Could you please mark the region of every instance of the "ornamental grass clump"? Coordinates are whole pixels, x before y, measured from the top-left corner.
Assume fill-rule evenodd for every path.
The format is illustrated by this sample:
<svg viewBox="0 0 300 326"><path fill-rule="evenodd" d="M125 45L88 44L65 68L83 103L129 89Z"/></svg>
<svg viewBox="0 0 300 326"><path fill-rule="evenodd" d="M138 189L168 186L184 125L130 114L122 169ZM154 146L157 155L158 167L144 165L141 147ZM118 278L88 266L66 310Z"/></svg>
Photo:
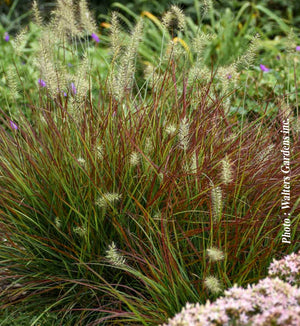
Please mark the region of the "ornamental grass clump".
<svg viewBox="0 0 300 326"><path fill-rule="evenodd" d="M283 245L281 239L280 194L282 190L281 162L280 113L272 121L265 116L253 121L244 120L243 124L225 113L223 101L218 90L213 86L214 74L210 70L210 80L187 82L190 66L181 67L181 59L163 47L162 56L168 58L169 65L159 67L160 79L152 87L145 85L138 87L136 74L125 68L134 67L138 55L137 46L143 41L140 22L132 34L128 35L124 46L113 43L110 70L104 81L90 75L92 64L88 51L79 52L73 72L63 74L62 48L54 42L53 53L44 53L42 69L54 68L54 74L41 71L38 103L32 103L30 119L26 118L21 109L15 119L2 112L0 130L0 211L1 239L0 252L1 280L11 283L0 292L0 307L18 309L23 302L31 306L33 313L38 309L55 311L63 324L68 320L75 325L98 325L105 324L147 325L165 323L169 317L178 313L187 302L202 302L215 299L219 292L237 283L240 287L267 274L267 267L275 252L293 250L294 244ZM292 175L291 180L291 202L296 203L300 193L299 137L292 130L290 138L294 150L291 154ZM208 292L204 281L211 275L217 279L218 291ZM223 158L228 160L232 173L224 183ZM255 159L268 147L273 145L275 150L264 157L264 163ZM52 44L46 26L40 40ZM295 224L299 208L292 210L291 223ZM121 51L128 49L128 44L133 44L133 52L129 55ZM224 248L224 260L220 253L212 252L213 248ZM68 30L63 34L66 42L72 42ZM34 322L38 323L43 314L37 316ZM62 19L60 15L54 15L55 19ZM291 239L296 236L293 228ZM55 57L55 48L60 54ZM124 58L130 63L127 67Z"/></svg>

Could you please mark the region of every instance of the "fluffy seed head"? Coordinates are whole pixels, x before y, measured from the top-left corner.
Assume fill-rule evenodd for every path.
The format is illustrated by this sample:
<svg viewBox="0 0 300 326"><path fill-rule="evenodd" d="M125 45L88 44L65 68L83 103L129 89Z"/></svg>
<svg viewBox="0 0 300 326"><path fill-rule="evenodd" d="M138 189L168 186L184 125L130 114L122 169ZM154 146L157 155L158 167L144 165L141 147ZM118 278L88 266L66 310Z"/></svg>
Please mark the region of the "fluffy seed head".
<svg viewBox="0 0 300 326"><path fill-rule="evenodd" d="M290 60L292 55L293 57L295 50L295 49L297 46L297 45L296 41L297 37L293 29L291 28L287 36L286 47L286 52L288 53L288 57Z"/></svg>
<svg viewBox="0 0 300 326"><path fill-rule="evenodd" d="M200 80L207 83L209 82L211 77L211 73L207 67L205 66L201 66L200 68L197 64L190 69L190 70L188 78L188 85L191 87L193 87L196 81Z"/></svg>
<svg viewBox="0 0 300 326"><path fill-rule="evenodd" d="M197 156L196 151L194 151L192 156L191 165L190 163L191 169L194 173L197 169L197 160L198 160Z"/></svg>
<svg viewBox="0 0 300 326"><path fill-rule="evenodd" d="M88 73L89 69L89 61L87 53L84 53L82 60L77 73L78 79L76 83L76 89L73 85L72 87L73 95L74 95L74 99L76 103L79 107L83 104L86 98L89 88L89 77Z"/></svg>
<svg viewBox="0 0 300 326"><path fill-rule="evenodd" d="M232 165L227 155L226 155L224 159L221 161L222 165L222 180L225 185L226 185L232 182L233 181L232 172Z"/></svg>
<svg viewBox="0 0 300 326"><path fill-rule="evenodd" d="M26 38L27 33L27 29L25 28L21 30L21 31L16 37L12 44L16 52L16 54L20 56L25 46L27 41L27 36Z"/></svg>
<svg viewBox="0 0 300 326"><path fill-rule="evenodd" d="M188 147L189 143L189 125L188 121L186 117L184 117L180 124L178 136L179 138L180 147L184 149L186 151Z"/></svg>
<svg viewBox="0 0 300 326"><path fill-rule="evenodd" d="M78 227L74 227L73 230L74 233L79 235L80 237L84 237L82 236L86 235L87 231L85 227L83 226L76 226Z"/></svg>
<svg viewBox="0 0 300 326"><path fill-rule="evenodd" d="M112 242L110 246L109 244L107 251L106 249L106 258L109 262L111 264L115 266L119 266L121 267L125 265L126 260L118 251L116 246L114 242Z"/></svg>
<svg viewBox="0 0 300 326"><path fill-rule="evenodd" d="M113 58L116 58L120 51L122 42L121 43L120 34L121 34L120 31L118 19L118 16L116 12L114 12L112 13L111 26L111 31L110 35L112 54L113 54Z"/></svg>
<svg viewBox="0 0 300 326"><path fill-rule="evenodd" d="M56 34L59 38L63 38L65 36L73 36L80 35L77 22L75 18L74 5L74 4L72 0L57 0L57 6L53 13L52 26L56 33Z"/></svg>
<svg viewBox="0 0 300 326"><path fill-rule="evenodd" d="M41 75L47 86L47 88L54 97L59 91L58 85L62 86L61 79L60 75L57 72L56 66L54 62L54 55L53 50L55 47L55 35L49 28L42 33L39 44L40 48L37 58L37 63L39 70L40 68Z"/></svg>
<svg viewBox="0 0 300 326"><path fill-rule="evenodd" d="M243 55L234 63L236 70L240 70L243 69L247 70L248 69L253 65L259 46L260 35L257 32L257 34L253 36L249 46L248 47L248 48L244 55Z"/></svg>
<svg viewBox="0 0 300 326"><path fill-rule="evenodd" d="M265 162L269 159L271 154L275 147L275 145L273 144L269 144L265 149L265 150L260 151L257 156L257 163L260 165Z"/></svg>
<svg viewBox="0 0 300 326"><path fill-rule="evenodd" d="M32 9L34 17L34 20L36 24L40 27L43 26L43 21L40 14L36 0L33 1Z"/></svg>
<svg viewBox="0 0 300 326"><path fill-rule="evenodd" d="M161 79L161 75L157 72L156 72L155 68L152 64L148 63L147 63L145 68L144 71L144 79L148 81L151 88L153 88L158 85L158 81Z"/></svg>
<svg viewBox="0 0 300 326"><path fill-rule="evenodd" d="M169 11L166 12L162 20L163 25L169 30L173 31L176 30L180 31L184 29L185 25L185 17L182 10L178 7L174 5L172 5Z"/></svg>
<svg viewBox="0 0 300 326"><path fill-rule="evenodd" d="M104 208L108 206L113 203L113 202L118 201L121 199L121 195L117 193L106 193L107 194L103 194L101 197L100 196L96 202L96 205L100 207Z"/></svg>
<svg viewBox="0 0 300 326"><path fill-rule="evenodd" d="M145 141L145 153L148 155L152 154L151 153L154 149L152 141L150 137L147 137Z"/></svg>
<svg viewBox="0 0 300 326"><path fill-rule="evenodd" d="M205 287L207 287L207 288L211 293L216 294L220 293L222 290L221 284L219 280L215 277L213 276L209 276L205 278L204 283Z"/></svg>
<svg viewBox="0 0 300 326"><path fill-rule="evenodd" d="M88 6L86 0L81 0L79 3L80 24L80 26L86 31L91 34L97 31L97 26L88 8Z"/></svg>
<svg viewBox="0 0 300 326"><path fill-rule="evenodd" d="M55 223L56 227L60 229L61 227L61 221L57 216L55 219Z"/></svg>
<svg viewBox="0 0 300 326"><path fill-rule="evenodd" d="M135 166L137 166L138 165L140 160L140 156L138 152L135 151L131 153L130 158L130 165Z"/></svg>
<svg viewBox="0 0 300 326"><path fill-rule="evenodd" d="M214 262L223 260L224 259L224 255L222 251L217 248L213 247L208 249L207 248L206 254L207 252L207 256L211 259L210 260Z"/></svg>
<svg viewBox="0 0 300 326"><path fill-rule="evenodd" d="M175 134L177 130L177 129L176 125L172 124L168 124L166 127L165 131L168 135L172 136L175 135Z"/></svg>
<svg viewBox="0 0 300 326"><path fill-rule="evenodd" d="M218 79L220 82L220 86L222 93L222 94L226 95L230 90L230 89L235 87L236 85L238 74L236 70L236 65L234 64L230 64L232 65L224 66L219 68L217 74ZM230 98L228 97L227 97L228 99Z"/></svg>
<svg viewBox="0 0 300 326"><path fill-rule="evenodd" d="M197 169L197 162L198 160L196 152L194 151L192 155L191 159L186 161L184 167L185 171L191 173L195 173L195 172Z"/></svg>
<svg viewBox="0 0 300 326"><path fill-rule="evenodd" d="M101 160L103 159L103 154L104 156L103 152L104 154L103 145L101 144L97 146L96 149L96 154L98 159Z"/></svg>
<svg viewBox="0 0 300 326"><path fill-rule="evenodd" d="M211 0L203 0L202 5L202 15L205 16L212 10L213 10L213 1Z"/></svg>
<svg viewBox="0 0 300 326"><path fill-rule="evenodd" d="M77 159L78 163L82 166L85 166L86 162L84 158L80 157Z"/></svg>
<svg viewBox="0 0 300 326"><path fill-rule="evenodd" d="M122 56L120 57L119 64L113 67L112 71L112 75L110 77L110 82L111 92L117 100L121 100L128 91L131 90L134 78L135 68L135 60L137 53L139 44L142 38L143 30L143 21L140 19L136 25L131 35L129 43L126 47L126 49ZM116 60L115 56L117 56L117 49L113 48L119 46L115 43L119 41L114 42L112 40L112 45L114 56L114 60Z"/></svg>
<svg viewBox="0 0 300 326"><path fill-rule="evenodd" d="M6 76L9 89L10 89L10 94L13 98L14 97L18 96L19 93L18 88L18 76L15 67L12 65L10 65L7 70L7 76Z"/></svg>
<svg viewBox="0 0 300 326"><path fill-rule="evenodd" d="M213 187L211 191L211 199L212 201L213 217L215 223L220 217L222 212L222 191L220 187L219 186L215 186L212 184L211 184Z"/></svg>
<svg viewBox="0 0 300 326"><path fill-rule="evenodd" d="M193 48L195 53L197 54L198 58L201 57L202 54L204 49L208 42L212 41L215 37L216 39L216 35L210 33L206 33L202 32L194 38L193 43Z"/></svg>

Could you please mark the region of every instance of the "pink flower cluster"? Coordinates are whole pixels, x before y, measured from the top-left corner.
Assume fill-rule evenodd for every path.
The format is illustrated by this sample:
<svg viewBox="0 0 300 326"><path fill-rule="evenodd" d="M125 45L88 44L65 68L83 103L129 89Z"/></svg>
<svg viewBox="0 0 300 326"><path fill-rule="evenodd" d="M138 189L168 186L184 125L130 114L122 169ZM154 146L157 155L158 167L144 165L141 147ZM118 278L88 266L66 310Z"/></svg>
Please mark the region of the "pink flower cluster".
<svg viewBox="0 0 300 326"><path fill-rule="evenodd" d="M300 286L300 250L297 254L293 253L287 256L280 260L276 260L274 259L269 268L268 272L269 276L274 277L278 277L283 280L293 285L295 285Z"/></svg>
<svg viewBox="0 0 300 326"><path fill-rule="evenodd" d="M299 284L300 266L300 252L297 254L292 254L279 261L274 260L269 269L269 277L259 281L257 285L249 285L246 289L236 286L226 291L224 297L219 298L213 303L207 301L205 305L195 304L187 304L183 310L162 326L230 326L234 325L239 326L267 326L271 325L296 326L300 326L300 288L295 284ZM279 275L285 280L279 279ZM294 282L295 285L289 284ZM286 283L285 279L289 280Z"/></svg>

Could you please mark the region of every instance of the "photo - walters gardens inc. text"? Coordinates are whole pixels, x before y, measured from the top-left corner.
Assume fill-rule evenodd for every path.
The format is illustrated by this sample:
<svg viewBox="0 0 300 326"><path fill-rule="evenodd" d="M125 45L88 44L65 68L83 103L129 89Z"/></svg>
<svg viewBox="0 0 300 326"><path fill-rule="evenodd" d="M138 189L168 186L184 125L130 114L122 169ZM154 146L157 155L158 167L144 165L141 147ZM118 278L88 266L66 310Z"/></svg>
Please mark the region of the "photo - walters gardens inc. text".
<svg viewBox="0 0 300 326"><path fill-rule="evenodd" d="M281 194L282 195L281 202L281 209L283 212L282 214L284 231L282 235L282 243L291 244L291 228L290 211L291 205L290 201L291 197L291 188L290 181L291 177L290 154L290 144L289 129L290 131L289 123L289 119L287 119L282 121L282 130L279 131L282 133L282 147L281 151L283 156L283 161L280 169L283 174L283 188Z"/></svg>

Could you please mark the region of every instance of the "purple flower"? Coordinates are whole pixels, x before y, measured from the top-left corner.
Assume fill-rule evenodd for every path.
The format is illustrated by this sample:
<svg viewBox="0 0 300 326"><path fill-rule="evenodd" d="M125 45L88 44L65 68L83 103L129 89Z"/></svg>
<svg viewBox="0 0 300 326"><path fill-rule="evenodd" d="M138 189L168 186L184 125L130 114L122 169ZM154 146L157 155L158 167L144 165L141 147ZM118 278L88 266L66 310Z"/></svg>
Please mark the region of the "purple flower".
<svg viewBox="0 0 300 326"><path fill-rule="evenodd" d="M266 65L260 64L260 69L264 72L268 72L271 70L265 66Z"/></svg>
<svg viewBox="0 0 300 326"><path fill-rule="evenodd" d="M300 53L300 46L296 46L296 51L299 51Z"/></svg>
<svg viewBox="0 0 300 326"><path fill-rule="evenodd" d="M10 37L8 33L9 32L5 32L4 37L4 39L7 43L10 39Z"/></svg>
<svg viewBox="0 0 300 326"><path fill-rule="evenodd" d="M74 66L70 63L68 63L68 67L72 67Z"/></svg>
<svg viewBox="0 0 300 326"><path fill-rule="evenodd" d="M230 75L229 73L227 76L227 79L231 79L232 77L231 73Z"/></svg>
<svg viewBox="0 0 300 326"><path fill-rule="evenodd" d="M17 130L18 130L18 127L14 122L10 120L10 125L12 129Z"/></svg>
<svg viewBox="0 0 300 326"><path fill-rule="evenodd" d="M94 40L95 42L99 43L100 41L99 37L96 35L98 34L92 33L91 36Z"/></svg>
<svg viewBox="0 0 300 326"><path fill-rule="evenodd" d="M74 84L75 83L71 83L71 89L73 94L75 95L77 92L76 88Z"/></svg>
<svg viewBox="0 0 300 326"><path fill-rule="evenodd" d="M39 78L38 83L41 87L46 87L46 82L44 80L40 79Z"/></svg>
<svg viewBox="0 0 300 326"><path fill-rule="evenodd" d="M67 93L65 92L63 93L64 97L67 97Z"/></svg>
<svg viewBox="0 0 300 326"><path fill-rule="evenodd" d="M276 57L277 60L280 60L280 56L278 54Z"/></svg>

